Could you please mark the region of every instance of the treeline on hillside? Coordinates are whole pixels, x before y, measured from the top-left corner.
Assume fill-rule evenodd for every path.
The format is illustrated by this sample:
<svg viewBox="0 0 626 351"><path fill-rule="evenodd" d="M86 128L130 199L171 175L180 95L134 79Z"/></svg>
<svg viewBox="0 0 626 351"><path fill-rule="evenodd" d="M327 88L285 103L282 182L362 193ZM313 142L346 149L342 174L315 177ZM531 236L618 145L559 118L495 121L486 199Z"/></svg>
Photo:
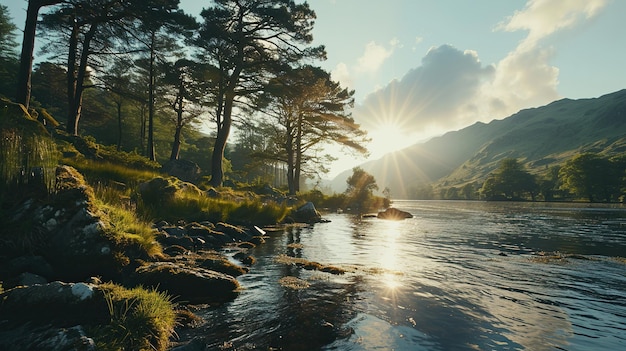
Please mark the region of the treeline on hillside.
<svg viewBox="0 0 626 351"><path fill-rule="evenodd" d="M196 162L210 178L211 186L222 186L225 181L264 182L286 187L291 195L297 193L306 178L318 176L327 171L324 166L332 157L322 149L327 143L337 143L357 152L365 153L366 134L348 113L354 93L331 79L330 74L311 63L325 59L324 46L311 46L315 14L307 4L284 0L255 1L216 0L207 4L200 14L187 14L179 6L179 0L128 1L106 0L89 0L51 1L29 0L22 44L17 39L18 28L12 23L6 6L0 4L0 93L32 110L61 122L63 132L70 136L91 136L98 143L115 147L119 151L133 152L162 163L180 158ZM42 43L42 52L33 53L35 38ZM232 127L238 127L237 139L232 143Z"/></svg>
<svg viewBox="0 0 626 351"><path fill-rule="evenodd" d="M479 200L509 200L574 201L579 200L593 202L624 202L626 194L626 154L608 157L593 153L582 153L571 158L561 166L552 167L542 174L531 174L518 159L508 158L501 161L498 168L481 184L477 183L468 183L461 187L440 188L437 195L431 186L426 186L416 189L414 194L417 199Z"/></svg>

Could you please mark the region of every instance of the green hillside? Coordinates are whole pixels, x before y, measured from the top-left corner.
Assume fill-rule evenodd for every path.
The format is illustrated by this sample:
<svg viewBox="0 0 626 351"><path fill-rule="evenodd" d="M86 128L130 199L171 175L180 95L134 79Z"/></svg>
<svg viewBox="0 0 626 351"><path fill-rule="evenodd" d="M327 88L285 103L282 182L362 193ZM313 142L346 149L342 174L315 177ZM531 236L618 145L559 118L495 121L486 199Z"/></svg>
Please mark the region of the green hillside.
<svg viewBox="0 0 626 351"><path fill-rule="evenodd" d="M449 133L384 156L380 159L363 164L362 168L376 177L381 188L389 187L394 198L409 198L416 187L431 184L434 188L458 186L473 182L482 183L488 174L496 169L500 160L511 157L519 159L531 173L542 173L551 166L561 164L574 155L583 152L595 152L609 155L626 151L626 89L597 98L573 100L563 99L542 107L523 110L502 120L495 120L487 124L477 123L461 130ZM349 171L338 176L333 182L333 188L340 192Z"/></svg>

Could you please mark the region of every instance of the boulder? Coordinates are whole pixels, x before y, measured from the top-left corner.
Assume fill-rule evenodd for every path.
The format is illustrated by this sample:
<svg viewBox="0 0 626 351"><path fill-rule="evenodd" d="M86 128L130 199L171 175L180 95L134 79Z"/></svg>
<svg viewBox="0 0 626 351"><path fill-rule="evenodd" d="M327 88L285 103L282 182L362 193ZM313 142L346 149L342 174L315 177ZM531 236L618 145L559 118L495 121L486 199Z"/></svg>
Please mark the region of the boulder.
<svg viewBox="0 0 626 351"><path fill-rule="evenodd" d="M0 331L0 349L4 350L21 351L39 350L58 351L97 351L96 344L93 339L88 337L83 327L78 325L67 328L62 328L47 326L36 327L24 326L16 329Z"/></svg>
<svg viewBox="0 0 626 351"><path fill-rule="evenodd" d="M95 197L92 189L77 170L68 166L58 166L55 171L55 179L54 192L44 201L29 199L5 215L9 218L7 228L16 228L15 234L10 232L0 242L0 257L12 259L8 264L2 263L0 271L0 279L10 280L25 272L33 273L50 280L81 280L90 276L108 276L119 267L112 254L118 243L107 234L107 230L111 227L105 215L96 204ZM25 228L23 223L28 223L28 230L19 232L18 228Z"/></svg>
<svg viewBox="0 0 626 351"><path fill-rule="evenodd" d="M39 275L28 272L25 272L20 274L17 278L17 286L22 286L39 285L48 283L47 279Z"/></svg>
<svg viewBox="0 0 626 351"><path fill-rule="evenodd" d="M3 302L0 306L0 320L11 320L11 322L23 323L30 322L36 324L77 325L92 322L102 317L105 322L108 315L106 305L102 294L98 292L95 285L84 283L65 283L57 281L46 284L23 286L8 290L0 294L0 298Z"/></svg>
<svg viewBox="0 0 626 351"><path fill-rule="evenodd" d="M117 244L106 234L106 229L110 226L101 211L97 208L92 188L87 185L82 175L73 168L68 166L58 166L56 173L56 185L57 191L53 200L53 205L36 211L34 217L37 222L43 223L43 227L49 230L48 244L42 255L55 267L56 279L79 280L90 276L109 275L116 271L118 264L112 254Z"/></svg>
<svg viewBox="0 0 626 351"><path fill-rule="evenodd" d="M409 218L413 218L413 215L411 213L393 208L389 208L382 212L379 212L377 216L379 219L396 220L400 220Z"/></svg>
<svg viewBox="0 0 626 351"><path fill-rule="evenodd" d="M144 202L154 206L171 201L174 197L178 189L176 185L176 178L169 178L157 177L138 185L138 190Z"/></svg>
<svg viewBox="0 0 626 351"><path fill-rule="evenodd" d="M53 275L53 267L41 256L34 256L30 255L28 256L20 256L10 260L0 267L0 278L6 279L12 277L14 277L26 272L47 278L51 278Z"/></svg>
<svg viewBox="0 0 626 351"><path fill-rule="evenodd" d="M316 210L315 206L312 202L308 202L303 205L299 207L294 211L293 211L291 215L293 219L297 222L302 223L317 223L322 221L322 217L320 213Z"/></svg>
<svg viewBox="0 0 626 351"><path fill-rule="evenodd" d="M180 301L186 301L192 303L206 303L230 301L236 297L239 284L235 278L229 275L202 268L189 267L182 263L174 262L155 262L139 267L136 271L135 281L137 285L141 285L145 287L151 287L161 291L165 291L170 295L175 296Z"/></svg>
<svg viewBox="0 0 626 351"><path fill-rule="evenodd" d="M215 225L214 231L222 233L232 238L236 241L247 241L251 240L252 236L245 228L225 223L220 222Z"/></svg>
<svg viewBox="0 0 626 351"><path fill-rule="evenodd" d="M166 178L162 177L156 177L148 181L139 184L138 189L142 199L144 202L153 206L157 206L160 204L165 204L174 199L177 193L184 194L191 194L199 196L203 196L204 194L198 187L191 183L182 181L174 177L170 177Z"/></svg>
<svg viewBox="0 0 626 351"><path fill-rule="evenodd" d="M162 170L165 173L186 182L195 182L199 180L202 171L198 164L194 162L187 160L177 159L179 160L170 160L163 165Z"/></svg>

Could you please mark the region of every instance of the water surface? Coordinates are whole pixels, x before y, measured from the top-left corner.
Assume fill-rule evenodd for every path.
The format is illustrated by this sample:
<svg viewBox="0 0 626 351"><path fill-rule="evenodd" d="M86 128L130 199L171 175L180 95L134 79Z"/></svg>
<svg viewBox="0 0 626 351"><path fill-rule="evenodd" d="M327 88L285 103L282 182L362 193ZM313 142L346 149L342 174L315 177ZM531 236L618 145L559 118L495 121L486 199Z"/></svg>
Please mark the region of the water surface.
<svg viewBox="0 0 626 351"><path fill-rule="evenodd" d="M238 298L227 304L197 311L208 322L182 338L201 337L210 349L243 350L544 350L626 350L626 262L619 257L626 257L626 208L622 206L591 206L584 204L508 203L434 201L395 201L394 206L412 213L415 217L404 221L364 220L345 214L328 214L329 223L294 228L271 234L266 243L250 251L258 260L249 273L238 278L244 289ZM281 254L344 268L347 274L334 275L277 262L276 257ZM308 283L308 288L295 289L279 284L286 275Z"/></svg>

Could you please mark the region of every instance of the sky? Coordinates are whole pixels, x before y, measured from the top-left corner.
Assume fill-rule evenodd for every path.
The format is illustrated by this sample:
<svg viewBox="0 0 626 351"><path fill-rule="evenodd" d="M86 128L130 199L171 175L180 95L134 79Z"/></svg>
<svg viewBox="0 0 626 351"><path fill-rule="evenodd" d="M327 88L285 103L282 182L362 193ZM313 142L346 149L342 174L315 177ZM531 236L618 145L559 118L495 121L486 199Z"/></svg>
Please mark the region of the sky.
<svg viewBox="0 0 626 351"><path fill-rule="evenodd" d="M387 153L475 123L504 118L522 109L541 106L562 98L592 98L626 88L626 46L623 42L626 31L626 1L620 0L372 0L308 0L310 7L316 12L317 18L313 32L314 45L325 45L328 60L316 63L332 73L332 77L346 87L355 90L355 106L351 115L371 137L369 158L359 157L336 148L328 149L339 159L330 166L329 177ZM0 0L2 4L8 6L19 28L23 25L26 0ZM198 15L203 7L211 6L209 0L181 0L181 7L191 14Z"/></svg>
<svg viewBox="0 0 626 351"><path fill-rule="evenodd" d="M333 73L333 78L355 90L356 104L352 117L371 135L370 159L375 159L390 151L408 146L435 136L480 122L504 118L522 109L541 106L562 98L592 98L626 88L626 46L622 43L626 28L623 16L626 12L626 0L471 0L395 0L379 1L347 0L311 0L310 5L318 14L314 36L316 43L326 45L328 60L321 65ZM348 156L336 163L331 172L337 172L362 163L361 159Z"/></svg>

